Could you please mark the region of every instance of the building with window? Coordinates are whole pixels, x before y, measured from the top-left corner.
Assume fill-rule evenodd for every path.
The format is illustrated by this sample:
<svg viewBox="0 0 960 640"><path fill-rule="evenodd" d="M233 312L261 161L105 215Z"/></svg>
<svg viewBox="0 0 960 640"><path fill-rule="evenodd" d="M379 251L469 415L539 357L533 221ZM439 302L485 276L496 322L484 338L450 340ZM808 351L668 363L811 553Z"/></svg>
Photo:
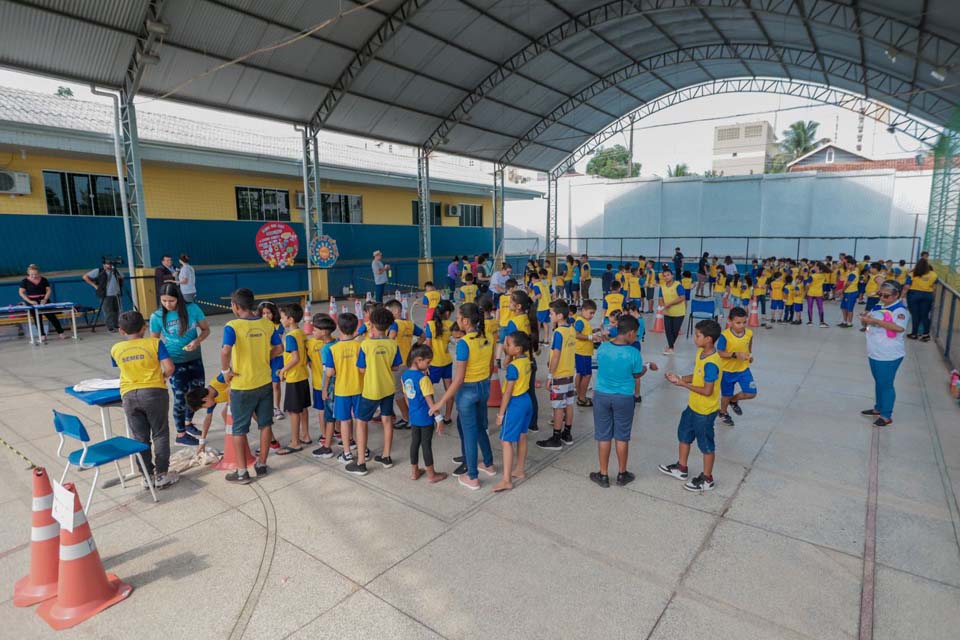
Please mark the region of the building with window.
<svg viewBox="0 0 960 640"><path fill-rule="evenodd" d="M815 171L820 172L843 172L882 169L893 169L899 172L911 172L927 170L933 170L933 156L921 154L907 157L877 160L872 159L859 153L845 149L833 143L826 143L801 156L787 165L787 172Z"/></svg>
<svg viewBox="0 0 960 640"><path fill-rule="evenodd" d="M718 126L714 128L714 136L712 169L720 175L729 176L763 174L779 151L774 131L769 122L765 121Z"/></svg>
<svg viewBox="0 0 960 640"><path fill-rule="evenodd" d="M226 265L264 266L254 247L255 234L264 221L288 221L301 236L300 262L306 259L302 226L304 203L300 137L279 138L142 111L138 114L145 209L147 214L149 242L154 263L164 254L190 253L202 281L203 271ZM0 277L21 274L29 262L38 263L47 272L75 272L96 266L102 255L125 255L120 194L112 138L112 106L0 87L0 174L19 177L18 195L0 195L0 258ZM395 145L320 140L321 204L324 232L337 239L343 267L331 273L330 287L334 292L369 275L369 255L379 247L395 267L395 280L417 283L419 209L416 182L416 150ZM492 251L492 165L438 154L431 162L431 204L432 248L438 272L451 255ZM506 199L535 199L541 192L506 184Z"/></svg>

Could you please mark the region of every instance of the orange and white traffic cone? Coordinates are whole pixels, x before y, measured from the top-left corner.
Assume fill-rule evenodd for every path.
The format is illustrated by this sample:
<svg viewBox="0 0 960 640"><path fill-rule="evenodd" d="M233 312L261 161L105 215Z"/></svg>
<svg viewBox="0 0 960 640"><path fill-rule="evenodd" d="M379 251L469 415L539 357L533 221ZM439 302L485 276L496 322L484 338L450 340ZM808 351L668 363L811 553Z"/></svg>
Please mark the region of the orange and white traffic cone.
<svg viewBox="0 0 960 640"><path fill-rule="evenodd" d="M75 626L129 596L133 588L114 575L105 572L76 490L71 482L63 486L74 494L74 523L73 532L61 527L59 545L59 572L57 593L56 597L41 604L36 611L55 631Z"/></svg>
<svg viewBox="0 0 960 640"><path fill-rule="evenodd" d="M664 308L662 305L658 305L656 309L655 321L653 327L651 331L655 333L664 333L664 317L663 312Z"/></svg>
<svg viewBox="0 0 960 640"><path fill-rule="evenodd" d="M13 604L18 607L30 606L57 596L60 535L60 526L52 516L53 493L49 479L44 468L38 466L33 472L32 528L31 532L30 573L15 584Z"/></svg>
<svg viewBox="0 0 960 640"><path fill-rule="evenodd" d="M231 427L233 423L232 415L228 407L225 421L227 432L224 437L224 450L222 458L217 464L212 466L213 469L221 471L232 471L238 469L235 450L234 438L241 438L244 443L246 463L243 467L248 468L256 463L256 459L251 452L246 435L234 436L229 433Z"/></svg>
<svg viewBox="0 0 960 640"><path fill-rule="evenodd" d="M754 298L752 298L749 306L748 327L755 328L760 326L757 300Z"/></svg>

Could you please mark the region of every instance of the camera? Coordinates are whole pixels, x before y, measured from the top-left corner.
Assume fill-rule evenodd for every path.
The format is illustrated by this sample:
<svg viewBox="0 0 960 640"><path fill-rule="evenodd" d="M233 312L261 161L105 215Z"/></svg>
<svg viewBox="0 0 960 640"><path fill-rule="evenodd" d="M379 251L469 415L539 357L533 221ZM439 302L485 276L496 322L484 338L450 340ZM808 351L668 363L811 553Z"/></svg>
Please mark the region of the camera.
<svg viewBox="0 0 960 640"><path fill-rule="evenodd" d="M115 268L123 264L123 260L122 256L103 255L101 264L109 263Z"/></svg>

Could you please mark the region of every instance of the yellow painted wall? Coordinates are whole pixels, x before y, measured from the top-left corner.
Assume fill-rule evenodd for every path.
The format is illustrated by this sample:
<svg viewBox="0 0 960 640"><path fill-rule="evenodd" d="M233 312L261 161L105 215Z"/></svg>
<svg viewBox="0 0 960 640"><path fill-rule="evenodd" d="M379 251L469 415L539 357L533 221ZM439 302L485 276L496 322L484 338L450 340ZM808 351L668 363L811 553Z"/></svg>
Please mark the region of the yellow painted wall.
<svg viewBox="0 0 960 640"><path fill-rule="evenodd" d="M287 189L290 194L291 216L294 221L302 221L302 211L295 208L295 193L303 189L302 179L252 174L192 166L144 162L143 167L145 203L148 217L215 220L233 220L237 218L235 186ZM107 175L115 175L116 166L112 158L40 155L28 151L24 159L18 149L8 151L0 149L0 169L30 173L32 192L29 196L0 196L0 214L39 214L47 211L43 188L43 170L50 170ZM411 201L417 198L417 190L321 180L321 191L362 196L363 218L364 223L411 225ZM439 201L444 211L449 204L471 204L483 206L483 225L492 225L492 203L490 198L434 192L430 194L433 201ZM442 226L459 226L459 219L443 215Z"/></svg>

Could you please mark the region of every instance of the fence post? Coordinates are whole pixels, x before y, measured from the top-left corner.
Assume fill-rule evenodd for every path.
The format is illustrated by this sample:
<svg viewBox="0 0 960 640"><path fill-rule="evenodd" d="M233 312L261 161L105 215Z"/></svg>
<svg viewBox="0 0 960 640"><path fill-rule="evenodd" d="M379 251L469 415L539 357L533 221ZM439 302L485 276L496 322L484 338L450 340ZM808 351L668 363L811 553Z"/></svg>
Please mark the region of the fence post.
<svg viewBox="0 0 960 640"><path fill-rule="evenodd" d="M749 235L746 239L746 249L744 258L744 262L745 270L749 269L749 254L750 240Z"/></svg>
<svg viewBox="0 0 960 640"><path fill-rule="evenodd" d="M950 362L949 357L954 324L957 299L956 296L951 295L951 303L948 327L948 330L944 345L944 354ZM945 293L947 292L946 288L942 287ZM938 324L938 333L939 331L939 322Z"/></svg>
<svg viewBox="0 0 960 640"><path fill-rule="evenodd" d="M858 238L854 238L853 258L854 257L856 261L856 258L857 254Z"/></svg>
<svg viewBox="0 0 960 640"><path fill-rule="evenodd" d="M662 237L658 236L658 248L656 261L657 265L661 260L660 252L661 254Z"/></svg>
<svg viewBox="0 0 960 640"><path fill-rule="evenodd" d="M624 260L623 255L623 240L624 239L620 238L619 243L620 247L619 254L619 264L623 264Z"/></svg>
<svg viewBox="0 0 960 640"><path fill-rule="evenodd" d="M797 252L796 259L799 263L800 258L801 248L801 240L798 236L797 243Z"/></svg>
<svg viewBox="0 0 960 640"><path fill-rule="evenodd" d="M703 245L704 239L701 235L700 240L700 247L698 257L699 261L699 257L703 255Z"/></svg>

